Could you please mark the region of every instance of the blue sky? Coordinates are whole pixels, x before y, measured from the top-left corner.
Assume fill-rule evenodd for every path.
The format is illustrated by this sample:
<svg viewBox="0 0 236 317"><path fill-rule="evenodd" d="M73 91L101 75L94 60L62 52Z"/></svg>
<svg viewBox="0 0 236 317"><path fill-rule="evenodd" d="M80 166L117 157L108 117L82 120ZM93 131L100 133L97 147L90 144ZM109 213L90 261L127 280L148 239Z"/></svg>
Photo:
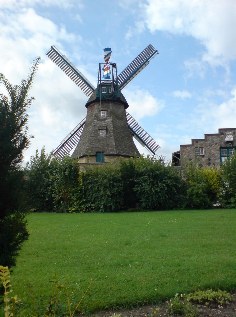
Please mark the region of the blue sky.
<svg viewBox="0 0 236 317"><path fill-rule="evenodd" d="M112 47L112 61L117 63L119 73L150 43L160 52L143 71L124 88L123 92L129 104L128 111L157 142L161 146L156 155L164 156L167 161L171 160L171 153L179 149L180 144L190 144L192 138L203 138L205 133L216 133L219 128L236 128L236 0L112 0L0 0L0 70L13 84L17 84L28 75L30 65L37 56L41 56L41 62L30 94L36 98L29 111L29 133L35 137L31 139L31 145L25 154L25 162L39 149L45 146L47 152L52 151L60 142L86 115L85 103L87 98L73 82L45 55L51 45L55 45L96 87L98 63L103 61L103 48ZM146 150L139 146L140 151L146 155Z"/></svg>

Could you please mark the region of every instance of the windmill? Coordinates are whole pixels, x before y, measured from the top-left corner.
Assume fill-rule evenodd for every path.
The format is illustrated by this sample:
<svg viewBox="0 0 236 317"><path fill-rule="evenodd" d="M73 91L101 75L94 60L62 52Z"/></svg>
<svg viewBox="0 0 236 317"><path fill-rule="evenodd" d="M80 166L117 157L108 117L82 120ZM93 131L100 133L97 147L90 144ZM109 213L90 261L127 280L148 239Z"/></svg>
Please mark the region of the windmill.
<svg viewBox="0 0 236 317"><path fill-rule="evenodd" d="M154 155L159 147L156 142L138 123L126 110L129 106L121 91L133 78L149 64L149 62L158 52L150 43L117 77L117 67L115 63L110 62L111 52L110 48L104 48L104 63L99 63L97 87L96 89L75 66L63 55L59 51L55 46L51 46L50 50L46 54L55 64L63 70L66 74L85 94L89 98L85 105L87 109L87 116L67 135L53 152L54 157L61 158L72 153L72 157L78 158L80 163L110 162L118 157L131 157L140 156L133 140L133 136L138 141Z"/></svg>

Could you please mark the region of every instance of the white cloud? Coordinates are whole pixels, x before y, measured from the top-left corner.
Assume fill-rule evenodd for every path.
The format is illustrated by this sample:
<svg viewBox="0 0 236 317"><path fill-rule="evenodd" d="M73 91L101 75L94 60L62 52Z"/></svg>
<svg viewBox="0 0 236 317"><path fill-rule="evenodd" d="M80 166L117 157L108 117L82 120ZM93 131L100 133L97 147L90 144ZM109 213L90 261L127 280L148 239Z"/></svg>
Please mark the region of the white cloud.
<svg viewBox="0 0 236 317"><path fill-rule="evenodd" d="M22 79L27 77L29 68L35 58L38 56L42 57L30 94L30 96L36 97L28 111L29 115L29 134L34 136L29 149L26 153L26 162L33 153L34 155L36 148L40 149L45 145L48 152L55 148L64 137L82 120L86 113L85 105L86 97L80 90L51 60L47 58L45 54L51 45L55 45L64 51L59 43L68 41L78 47L81 41L80 37L68 32L65 28L55 24L50 20L41 16L31 8L26 9L22 8L15 12L10 9L7 15L2 12L0 14L0 41L1 47L0 70L9 80L13 84L19 84ZM4 4L14 4L14 0ZM0 0L0 6L4 5ZM82 69L86 69L85 64Z"/></svg>
<svg viewBox="0 0 236 317"><path fill-rule="evenodd" d="M235 128L236 126L236 86L231 92L231 97L227 100L217 105L218 104L211 104L206 107L205 106L201 106L199 110L200 118L203 124L207 124L206 128L208 129L206 130L213 130L212 134L220 128ZM206 133L210 133L212 132L206 131Z"/></svg>
<svg viewBox="0 0 236 317"><path fill-rule="evenodd" d="M235 30L236 26L236 0L214 0L216 1L208 0L174 0L148 0L144 7L146 27L152 32L159 31L166 31L175 34L182 34L194 37L195 39L199 40L206 50L202 57L203 60L213 65L217 64L221 65L225 62L232 60L236 58L236 48L235 44L236 40L236 34Z"/></svg>
<svg viewBox="0 0 236 317"><path fill-rule="evenodd" d="M32 6L31 7L38 5L43 6L54 6L64 8L66 9L71 7L75 5L76 4L80 6L82 6L82 4L81 0L34 0L1 0L0 3L0 8L14 9L17 10L20 8L28 6Z"/></svg>
<svg viewBox="0 0 236 317"><path fill-rule="evenodd" d="M163 101L159 101L152 96L148 91L139 89L136 89L132 90L127 90L125 93L125 97L130 107L128 108L128 112L137 120L149 116L153 116L159 112L160 112L163 107L164 107L164 103Z"/></svg>
<svg viewBox="0 0 236 317"><path fill-rule="evenodd" d="M191 93L189 91L185 90L176 90L172 93L174 97L182 99L188 99L192 97Z"/></svg>

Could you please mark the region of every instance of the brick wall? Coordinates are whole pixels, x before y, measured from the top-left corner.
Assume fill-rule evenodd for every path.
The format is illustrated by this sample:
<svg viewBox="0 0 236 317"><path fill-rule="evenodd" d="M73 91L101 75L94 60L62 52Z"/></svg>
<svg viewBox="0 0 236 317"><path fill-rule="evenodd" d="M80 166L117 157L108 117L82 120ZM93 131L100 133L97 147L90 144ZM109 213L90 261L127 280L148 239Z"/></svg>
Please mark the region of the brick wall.
<svg viewBox="0 0 236 317"><path fill-rule="evenodd" d="M218 133L212 134L205 134L203 139L192 139L191 144L184 145L180 145L180 160L179 165L183 166L187 164L192 161L197 163L201 166L214 166L219 167L221 163L221 148L232 148L236 147L236 128L226 128L222 129L219 129Z"/></svg>

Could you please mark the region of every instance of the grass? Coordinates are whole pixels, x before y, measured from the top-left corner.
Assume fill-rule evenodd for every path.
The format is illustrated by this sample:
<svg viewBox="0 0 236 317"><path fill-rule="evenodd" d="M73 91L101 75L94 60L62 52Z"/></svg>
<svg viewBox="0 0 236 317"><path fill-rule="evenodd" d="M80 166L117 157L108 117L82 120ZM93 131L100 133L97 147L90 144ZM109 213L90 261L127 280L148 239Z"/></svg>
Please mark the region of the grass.
<svg viewBox="0 0 236 317"><path fill-rule="evenodd" d="M12 282L14 291L25 303L30 305L37 300L43 302L48 299L52 286L50 281L57 280L66 285L70 292L70 297L76 301L81 299L85 290L86 293L81 303L83 309L89 311L116 307L158 302L180 293L209 288L230 290L236 288L236 210L212 210L208 211L183 211L112 213L106 214L56 214L42 213L32 214L28 216L30 238L24 245L12 274Z"/></svg>

